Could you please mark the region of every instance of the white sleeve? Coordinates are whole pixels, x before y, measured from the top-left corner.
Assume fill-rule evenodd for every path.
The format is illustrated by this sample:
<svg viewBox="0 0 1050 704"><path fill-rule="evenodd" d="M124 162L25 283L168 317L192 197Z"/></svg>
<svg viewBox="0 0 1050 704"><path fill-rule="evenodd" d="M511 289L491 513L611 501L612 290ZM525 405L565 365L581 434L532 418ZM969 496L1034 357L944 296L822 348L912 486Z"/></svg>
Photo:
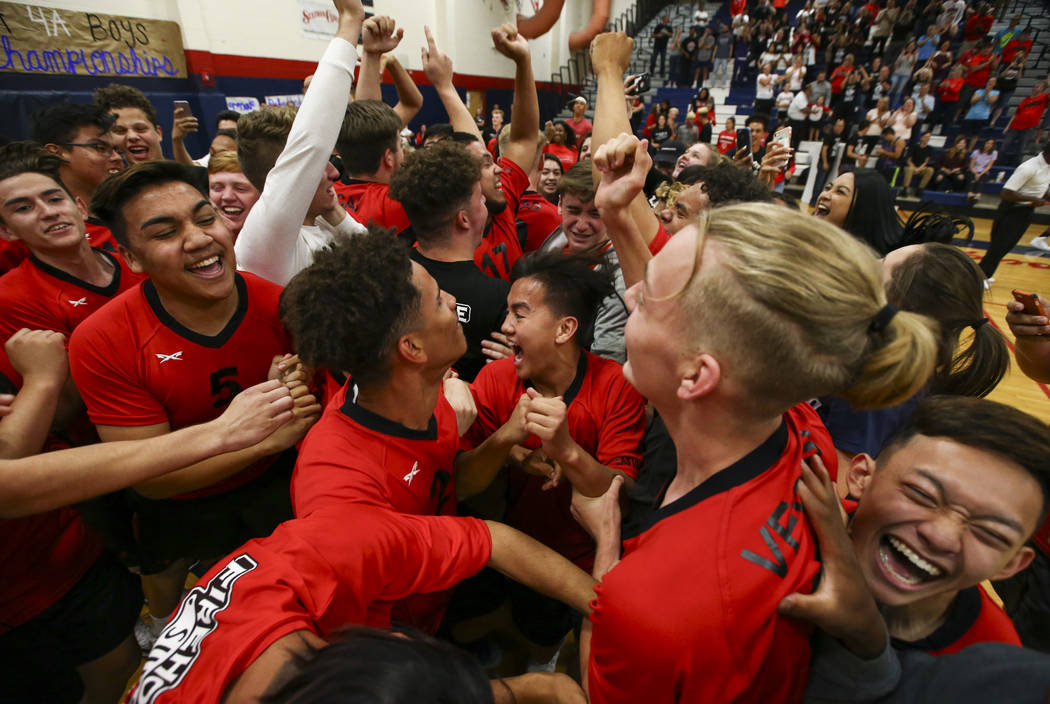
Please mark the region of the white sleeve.
<svg viewBox="0 0 1050 704"><path fill-rule="evenodd" d="M1020 164L1006 182L1003 188L1016 192L1020 192L1024 187L1033 174L1034 163L1031 167L1028 163L1032 161L1031 159Z"/></svg>
<svg viewBox="0 0 1050 704"><path fill-rule="evenodd" d="M341 126L352 84L357 55L355 47L341 38L334 38L318 64L311 86L298 111L285 147L267 178L260 198L253 207L236 241L235 250L239 269L249 271L283 287L297 273L295 252L300 236L300 229L334 147Z"/></svg>

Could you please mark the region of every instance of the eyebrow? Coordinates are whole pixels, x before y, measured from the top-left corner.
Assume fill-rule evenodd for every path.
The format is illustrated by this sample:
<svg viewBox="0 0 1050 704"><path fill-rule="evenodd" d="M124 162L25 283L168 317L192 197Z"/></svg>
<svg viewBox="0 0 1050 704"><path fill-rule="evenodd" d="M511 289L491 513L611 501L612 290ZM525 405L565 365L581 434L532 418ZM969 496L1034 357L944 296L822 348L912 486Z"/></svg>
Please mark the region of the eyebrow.
<svg viewBox="0 0 1050 704"><path fill-rule="evenodd" d="M1018 522L1012 519L995 515L979 515L972 517L976 519L991 521L1008 526L1022 535L1025 531L1024 527ZM932 484L933 484L942 502L946 499L946 492L942 483L932 474L928 471L917 467L916 472Z"/></svg>
<svg viewBox="0 0 1050 704"><path fill-rule="evenodd" d="M523 311L527 312L531 310L530 306L523 302L515 302L510 304L509 308L513 311Z"/></svg>
<svg viewBox="0 0 1050 704"><path fill-rule="evenodd" d="M140 227L140 229L145 229L153 225L160 224L167 224L175 221L176 217L169 215L160 215L146 220ZM192 208L192 212L195 216L202 208L212 207L210 201L206 199L202 199Z"/></svg>
<svg viewBox="0 0 1050 704"><path fill-rule="evenodd" d="M18 203L30 201L32 198L29 196L17 196L4 202L5 207L13 205ZM44 191L39 194L42 197L47 197L53 194L62 192L62 188L52 188Z"/></svg>

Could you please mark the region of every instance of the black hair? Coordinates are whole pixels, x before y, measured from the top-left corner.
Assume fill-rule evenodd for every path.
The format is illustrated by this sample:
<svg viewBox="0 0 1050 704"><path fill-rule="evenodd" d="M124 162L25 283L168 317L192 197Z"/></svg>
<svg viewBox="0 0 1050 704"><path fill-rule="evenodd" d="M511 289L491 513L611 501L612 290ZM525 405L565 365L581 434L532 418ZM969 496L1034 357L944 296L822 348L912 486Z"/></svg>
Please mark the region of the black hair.
<svg viewBox="0 0 1050 704"><path fill-rule="evenodd" d="M236 140L237 138L237 132L235 128L224 128L220 129L217 129L215 137L224 136Z"/></svg>
<svg viewBox="0 0 1050 704"><path fill-rule="evenodd" d="M676 180L689 185L700 183L706 184L708 197L712 207L733 202L767 202L773 199L768 188L754 177L750 171L742 169L727 161L722 161L714 165L693 165L682 170Z"/></svg>
<svg viewBox="0 0 1050 704"><path fill-rule="evenodd" d="M114 120L112 116L93 104L72 103L68 102L50 105L40 109L33 116L33 139L42 145L51 144L63 145L71 141L81 127L96 127L103 132L108 132Z"/></svg>
<svg viewBox="0 0 1050 704"><path fill-rule="evenodd" d="M564 146L574 149L576 148L576 135L574 131L567 121L563 120L559 120L554 123L562 126L565 131L565 141Z"/></svg>
<svg viewBox="0 0 1050 704"><path fill-rule="evenodd" d="M455 131L452 125L448 123L437 123L426 127L425 140L437 141L451 137Z"/></svg>
<svg viewBox="0 0 1050 704"><path fill-rule="evenodd" d="M227 109L221 111L216 115L215 122L216 128L218 128L219 123L225 120L230 120L236 122L239 120L241 114L236 111Z"/></svg>
<svg viewBox="0 0 1050 704"><path fill-rule="evenodd" d="M458 131L454 131L448 135L447 139L448 139L456 143L468 145L480 141L477 135L468 132Z"/></svg>
<svg viewBox="0 0 1050 704"><path fill-rule="evenodd" d="M843 228L872 247L881 256L898 247L902 236L902 227L895 209L891 191L883 175L874 169L859 169L852 172L854 176L853 198Z"/></svg>
<svg viewBox="0 0 1050 704"><path fill-rule="evenodd" d="M355 627L340 633L336 642L293 657L260 700L261 704L424 704L493 704L491 687L484 671L471 656L452 645L409 628L393 628L388 631L362 627Z"/></svg>
<svg viewBox="0 0 1050 704"><path fill-rule="evenodd" d="M340 238L331 246L316 252L313 263L293 277L280 296L280 317L293 339L300 358L308 365L351 374L357 384L366 385L381 383L389 377L396 342L417 320L422 295L412 281L412 265L408 249L395 238L392 230L370 226L368 233L349 238Z"/></svg>
<svg viewBox="0 0 1050 704"><path fill-rule="evenodd" d="M511 272L511 282L527 278L536 280L543 286L545 302L557 316L572 316L579 322L575 338L580 347L589 348L593 337L595 320L602 301L615 293L613 274L607 267L602 258L588 254L565 254L558 252L535 252L518 259Z"/></svg>
<svg viewBox="0 0 1050 704"><path fill-rule="evenodd" d="M401 203L410 220L413 230L420 242L426 244L445 235L459 211L468 207L474 189L481 177L481 160L467 149L449 140L444 140L424 150L418 150L407 157L401 167L392 175L389 186L390 197Z"/></svg>
<svg viewBox="0 0 1050 704"><path fill-rule="evenodd" d="M163 160L147 162L135 165L122 172L111 175L98 186L93 195L90 209L111 231L117 242L125 247L129 247L129 240L127 234L127 224L123 214L123 206L144 190L151 187L174 182L186 183L201 193L204 198L208 198L208 175L205 169L172 161Z"/></svg>
<svg viewBox="0 0 1050 704"><path fill-rule="evenodd" d="M929 201L920 203L919 207L911 213L904 225L902 236L898 248L914 244L934 243L951 244L957 239L963 240L965 245L969 245L974 236L975 228L973 221L967 216L948 212L939 204Z"/></svg>
<svg viewBox="0 0 1050 704"><path fill-rule="evenodd" d="M1046 462L1050 454L1050 430L1041 420L1008 405L979 398L956 396L930 396L919 402L908 424L887 442L878 458L881 463L917 435L946 439L982 451L997 455L1020 466L1038 482L1043 494L1043 507L1040 523L1050 504L1050 465Z"/></svg>

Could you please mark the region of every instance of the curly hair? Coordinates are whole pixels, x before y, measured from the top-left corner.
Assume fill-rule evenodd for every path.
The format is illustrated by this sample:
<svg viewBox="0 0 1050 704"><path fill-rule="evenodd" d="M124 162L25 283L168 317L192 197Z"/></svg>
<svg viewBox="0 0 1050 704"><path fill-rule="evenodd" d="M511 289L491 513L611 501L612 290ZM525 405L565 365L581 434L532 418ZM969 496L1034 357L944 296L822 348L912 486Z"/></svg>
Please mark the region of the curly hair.
<svg viewBox="0 0 1050 704"><path fill-rule="evenodd" d="M336 144L336 148L350 174L359 175L373 174L378 170L383 156L387 150L396 150L402 127L402 123L396 112L381 100L356 100L348 105Z"/></svg>
<svg viewBox="0 0 1050 704"><path fill-rule="evenodd" d="M300 358L309 365L349 373L357 384L367 386L382 383L389 377L398 339L417 323L422 295L412 282L412 265L407 248L399 243L391 230L371 226L367 234L339 240L331 246L316 253L313 263L294 277L280 295L280 316L293 339Z"/></svg>
<svg viewBox="0 0 1050 704"><path fill-rule="evenodd" d="M115 110L128 107L141 109L153 126L157 126L156 110L142 91L129 85L112 83L104 87L98 88L93 95L93 100L96 105L105 112L110 113Z"/></svg>
<svg viewBox="0 0 1050 704"><path fill-rule="evenodd" d="M46 150L37 142L29 141L15 141L0 147L0 181L15 177L25 173L37 173L51 178L69 194L68 190L59 175L59 169L64 162L62 158ZM4 221L0 215L0 222Z"/></svg>
<svg viewBox="0 0 1050 704"><path fill-rule="evenodd" d="M237 123L237 154L243 173L257 190L262 191L268 174L273 167L284 148L297 112L295 106L281 106L264 108L240 116Z"/></svg>
<svg viewBox="0 0 1050 704"><path fill-rule="evenodd" d="M389 196L401 203L410 219L413 231L421 242L425 244L434 240L446 231L458 211L466 207L475 186L481 179L481 160L460 145L450 141L443 141L409 155L399 169L391 176Z"/></svg>
<svg viewBox="0 0 1050 704"><path fill-rule="evenodd" d="M679 174L677 181L686 184L702 183L706 185L711 207L733 202L769 202L772 198L769 189L752 175L749 171L743 170L729 162L720 162L716 164L704 166L700 165L689 166Z"/></svg>

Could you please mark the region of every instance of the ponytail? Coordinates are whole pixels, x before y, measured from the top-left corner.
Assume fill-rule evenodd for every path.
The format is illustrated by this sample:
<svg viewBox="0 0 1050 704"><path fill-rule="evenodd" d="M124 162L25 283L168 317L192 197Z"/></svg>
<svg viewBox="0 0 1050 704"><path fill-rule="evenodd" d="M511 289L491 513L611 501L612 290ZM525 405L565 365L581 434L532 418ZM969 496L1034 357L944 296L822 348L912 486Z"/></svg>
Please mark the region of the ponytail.
<svg viewBox="0 0 1050 704"><path fill-rule="evenodd" d="M893 316L883 330L870 330L871 348L859 372L842 394L855 409L875 408L895 405L903 402L915 395L925 384L935 369L937 357L937 347L934 323L924 316L901 310Z"/></svg>

